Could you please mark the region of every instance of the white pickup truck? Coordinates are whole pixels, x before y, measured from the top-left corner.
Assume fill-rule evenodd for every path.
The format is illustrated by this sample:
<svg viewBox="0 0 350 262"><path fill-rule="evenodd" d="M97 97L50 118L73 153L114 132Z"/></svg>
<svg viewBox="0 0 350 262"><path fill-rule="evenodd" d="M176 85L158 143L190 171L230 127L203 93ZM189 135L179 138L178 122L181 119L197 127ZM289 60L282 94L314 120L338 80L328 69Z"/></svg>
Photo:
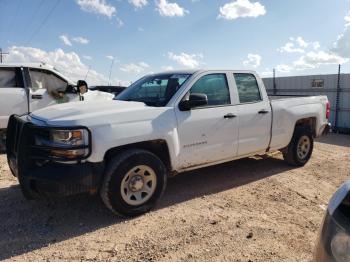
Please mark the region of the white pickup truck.
<svg viewBox="0 0 350 262"><path fill-rule="evenodd" d="M200 70L196 71L177 71L148 75L137 81L111 101L60 104L36 111L29 115L20 117L13 115L9 121L7 147L8 163L14 175L18 177L24 195L30 199L44 195L63 196L86 192L95 193L99 192L106 206L115 213L126 216L134 216L146 212L152 208L165 190L168 177L186 171L250 156L278 150L282 151L285 161L296 166L302 166L310 159L313 148L313 139L328 131L330 108L327 96L297 97L292 98L282 97L269 98L262 81L254 71L213 70Z"/></svg>
<svg viewBox="0 0 350 262"><path fill-rule="evenodd" d="M112 100L114 96L105 92L93 91L87 93L82 96L73 82L63 75L53 67L49 65L41 63L2 63L0 66L0 151L1 149L1 144L4 140L6 131L7 123L10 115L15 114L22 115L46 107L59 103L79 101L83 96L85 100Z"/></svg>

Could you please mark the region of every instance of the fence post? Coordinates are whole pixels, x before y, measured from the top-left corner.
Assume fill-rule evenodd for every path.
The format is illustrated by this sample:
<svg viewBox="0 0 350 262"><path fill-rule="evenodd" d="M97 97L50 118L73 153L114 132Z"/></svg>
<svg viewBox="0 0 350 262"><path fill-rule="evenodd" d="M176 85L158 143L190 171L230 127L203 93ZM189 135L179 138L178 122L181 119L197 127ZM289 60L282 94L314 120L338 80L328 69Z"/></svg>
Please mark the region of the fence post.
<svg viewBox="0 0 350 262"><path fill-rule="evenodd" d="M273 93L275 96L277 92L276 81L276 76L275 69L273 69Z"/></svg>
<svg viewBox="0 0 350 262"><path fill-rule="evenodd" d="M335 121L334 128L337 133L338 133L338 116L339 108L340 92L341 91L340 88L341 88L340 85L341 70L341 66L339 63L338 70L337 87L336 93L336 97L335 114Z"/></svg>

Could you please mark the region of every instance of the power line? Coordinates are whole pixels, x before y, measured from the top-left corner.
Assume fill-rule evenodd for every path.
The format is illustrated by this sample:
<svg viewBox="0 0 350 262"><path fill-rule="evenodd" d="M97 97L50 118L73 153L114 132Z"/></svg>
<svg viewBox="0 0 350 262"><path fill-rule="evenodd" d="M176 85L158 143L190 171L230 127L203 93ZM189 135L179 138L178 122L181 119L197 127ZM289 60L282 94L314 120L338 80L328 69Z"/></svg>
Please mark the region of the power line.
<svg viewBox="0 0 350 262"><path fill-rule="evenodd" d="M32 26L33 22L35 19L36 15L42 6L45 0L41 0L34 11L32 14L32 15L29 21L29 25L28 23L25 27L28 29Z"/></svg>
<svg viewBox="0 0 350 262"><path fill-rule="evenodd" d="M60 1L58 0L57 0L53 7L51 9L48 14L44 19L37 29L33 33L29 38L25 45L28 45L36 35L42 28L47 21L50 17L57 7Z"/></svg>

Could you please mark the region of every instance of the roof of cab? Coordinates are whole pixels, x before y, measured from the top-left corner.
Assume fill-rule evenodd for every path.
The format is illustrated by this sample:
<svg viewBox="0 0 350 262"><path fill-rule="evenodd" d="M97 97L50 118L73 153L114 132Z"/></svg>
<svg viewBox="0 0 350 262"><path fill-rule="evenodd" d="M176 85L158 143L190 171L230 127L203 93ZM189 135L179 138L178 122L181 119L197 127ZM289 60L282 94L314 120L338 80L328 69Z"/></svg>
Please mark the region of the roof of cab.
<svg viewBox="0 0 350 262"><path fill-rule="evenodd" d="M58 69L53 66L52 65L41 62L33 63L20 62L18 63L0 63L0 68L3 67L25 67L39 69L44 69L52 71L59 76L66 80L71 84L75 83L74 82L66 76L61 73Z"/></svg>
<svg viewBox="0 0 350 262"><path fill-rule="evenodd" d="M250 70L244 70L226 69L184 69L182 70L175 70L163 71L151 74L151 75L168 74L197 74L215 72L221 72L219 71L225 72L229 71L229 72L233 71L231 72L243 73L256 74L256 71Z"/></svg>
<svg viewBox="0 0 350 262"><path fill-rule="evenodd" d="M54 69L54 67L48 64L44 63L37 62L37 63L20 62L18 63L0 63L0 67L24 67L39 68L50 69Z"/></svg>

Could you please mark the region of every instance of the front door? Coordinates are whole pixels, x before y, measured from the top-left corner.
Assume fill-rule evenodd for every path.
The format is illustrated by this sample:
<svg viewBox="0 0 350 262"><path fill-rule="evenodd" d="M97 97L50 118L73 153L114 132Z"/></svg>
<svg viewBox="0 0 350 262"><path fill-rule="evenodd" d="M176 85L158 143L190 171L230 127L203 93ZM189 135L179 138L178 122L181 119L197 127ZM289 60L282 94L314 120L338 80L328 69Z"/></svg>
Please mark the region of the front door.
<svg viewBox="0 0 350 262"><path fill-rule="evenodd" d="M34 69L29 69L29 73L31 81L30 92L30 111L32 112L39 109L53 105L58 103L62 103L79 100L79 95L75 94L67 93L67 89L68 83L66 81L55 74L53 72L42 69Z"/></svg>
<svg viewBox="0 0 350 262"><path fill-rule="evenodd" d="M176 107L176 114L178 123L179 149L179 158L181 165L180 169L183 169L195 166L207 164L223 160L230 159L236 156L237 151L238 123L237 110L235 106L231 105L231 99L226 73L218 73L216 74L208 74L200 77L191 88L184 98L188 97L190 93L197 93L206 94L208 98L208 105L203 107L194 108L189 111L181 111Z"/></svg>

